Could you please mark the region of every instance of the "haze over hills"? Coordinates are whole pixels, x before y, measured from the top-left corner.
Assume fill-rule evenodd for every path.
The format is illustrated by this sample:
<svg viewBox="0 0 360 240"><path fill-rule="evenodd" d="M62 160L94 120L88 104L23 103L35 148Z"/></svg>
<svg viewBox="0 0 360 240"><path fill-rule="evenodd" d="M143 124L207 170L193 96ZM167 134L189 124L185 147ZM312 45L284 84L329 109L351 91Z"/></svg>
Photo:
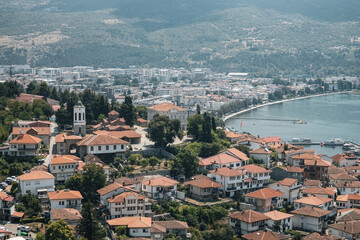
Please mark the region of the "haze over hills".
<svg viewBox="0 0 360 240"><path fill-rule="evenodd" d="M336 75L341 74L360 75L360 2L356 0L305 0L301 1L289 0L226 0L222 1L208 0L119 0L80 0L76 1L64 0L3 0L0 6L1 19L0 32L0 64L30 64L34 66L61 66L88 65L102 67L127 67L131 65L142 65L158 67L209 67L219 72L234 71L242 71L254 73L262 76L284 74Z"/></svg>

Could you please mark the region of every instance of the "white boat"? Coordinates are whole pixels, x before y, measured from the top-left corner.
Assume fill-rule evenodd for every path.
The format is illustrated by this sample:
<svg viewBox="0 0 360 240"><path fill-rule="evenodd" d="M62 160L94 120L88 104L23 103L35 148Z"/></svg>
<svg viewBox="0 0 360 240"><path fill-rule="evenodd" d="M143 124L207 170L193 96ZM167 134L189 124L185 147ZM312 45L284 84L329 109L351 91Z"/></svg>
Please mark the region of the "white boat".
<svg viewBox="0 0 360 240"><path fill-rule="evenodd" d="M345 141L339 138L333 138L333 139L325 141L324 140L324 145L338 146L343 145L344 145Z"/></svg>

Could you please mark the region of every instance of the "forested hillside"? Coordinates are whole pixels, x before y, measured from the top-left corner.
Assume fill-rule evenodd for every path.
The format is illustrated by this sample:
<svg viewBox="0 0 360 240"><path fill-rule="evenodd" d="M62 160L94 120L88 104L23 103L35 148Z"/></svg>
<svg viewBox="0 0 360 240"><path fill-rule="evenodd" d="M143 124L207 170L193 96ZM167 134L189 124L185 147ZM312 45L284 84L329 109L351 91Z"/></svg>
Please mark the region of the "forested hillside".
<svg viewBox="0 0 360 240"><path fill-rule="evenodd" d="M22 64L27 63L33 66L60 66L89 65L99 67L127 67L131 65L138 65L158 67L209 67L218 72L239 71L254 73L260 76L283 74L308 74L320 76L344 74L359 75L360 55L360 2L355 0L306 0L302 1L288 0L226 0L222 1L208 0L186 0L182 1L168 0L106 0L102 1L88 0L71 1L67 0L44 0L40 1L28 0L3 0L0 9L2 23L0 27L0 64Z"/></svg>

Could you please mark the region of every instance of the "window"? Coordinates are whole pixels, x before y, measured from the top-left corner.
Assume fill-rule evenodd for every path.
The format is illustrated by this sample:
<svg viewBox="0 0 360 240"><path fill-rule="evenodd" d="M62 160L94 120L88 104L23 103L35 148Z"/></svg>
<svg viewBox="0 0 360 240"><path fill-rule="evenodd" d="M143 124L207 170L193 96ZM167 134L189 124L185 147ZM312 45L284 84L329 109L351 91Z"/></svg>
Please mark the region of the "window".
<svg viewBox="0 0 360 240"><path fill-rule="evenodd" d="M35 181L35 185L40 185L40 181Z"/></svg>
<svg viewBox="0 0 360 240"><path fill-rule="evenodd" d="M91 151L94 151L94 147L92 145L91 147Z"/></svg>
<svg viewBox="0 0 360 240"><path fill-rule="evenodd" d="M121 149L124 149L124 145L121 145Z"/></svg>
<svg viewBox="0 0 360 240"><path fill-rule="evenodd" d="M143 229L143 233L148 233L148 229Z"/></svg>
<svg viewBox="0 0 360 240"><path fill-rule="evenodd" d="M109 146L107 144L106 149L107 150L109 150Z"/></svg>
<svg viewBox="0 0 360 240"><path fill-rule="evenodd" d="M79 113L79 121L81 121L81 113Z"/></svg>
<svg viewBox="0 0 360 240"><path fill-rule="evenodd" d="M98 150L101 151L101 146L98 146Z"/></svg>
<svg viewBox="0 0 360 240"><path fill-rule="evenodd" d="M31 184L31 182L26 182L25 184L26 186L30 186Z"/></svg>
<svg viewBox="0 0 360 240"><path fill-rule="evenodd" d="M113 149L116 150L117 146L115 145L114 144Z"/></svg>
<svg viewBox="0 0 360 240"><path fill-rule="evenodd" d="M75 115L75 121L77 121L77 114L75 112L74 117Z"/></svg>

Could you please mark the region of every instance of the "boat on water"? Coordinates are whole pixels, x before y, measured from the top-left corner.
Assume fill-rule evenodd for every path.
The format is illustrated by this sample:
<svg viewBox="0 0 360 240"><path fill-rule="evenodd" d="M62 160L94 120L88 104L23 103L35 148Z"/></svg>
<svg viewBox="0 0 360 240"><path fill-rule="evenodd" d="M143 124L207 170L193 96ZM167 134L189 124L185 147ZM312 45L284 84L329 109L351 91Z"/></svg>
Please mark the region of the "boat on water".
<svg viewBox="0 0 360 240"><path fill-rule="evenodd" d="M304 120L297 120L292 122L294 123L292 124L306 124L308 123Z"/></svg>
<svg viewBox="0 0 360 240"><path fill-rule="evenodd" d="M291 142L289 143L294 144L311 144L312 142L310 138L293 138Z"/></svg>
<svg viewBox="0 0 360 240"><path fill-rule="evenodd" d="M336 146L340 146L345 144L345 141L339 138L331 138L333 139L324 141L324 145Z"/></svg>

